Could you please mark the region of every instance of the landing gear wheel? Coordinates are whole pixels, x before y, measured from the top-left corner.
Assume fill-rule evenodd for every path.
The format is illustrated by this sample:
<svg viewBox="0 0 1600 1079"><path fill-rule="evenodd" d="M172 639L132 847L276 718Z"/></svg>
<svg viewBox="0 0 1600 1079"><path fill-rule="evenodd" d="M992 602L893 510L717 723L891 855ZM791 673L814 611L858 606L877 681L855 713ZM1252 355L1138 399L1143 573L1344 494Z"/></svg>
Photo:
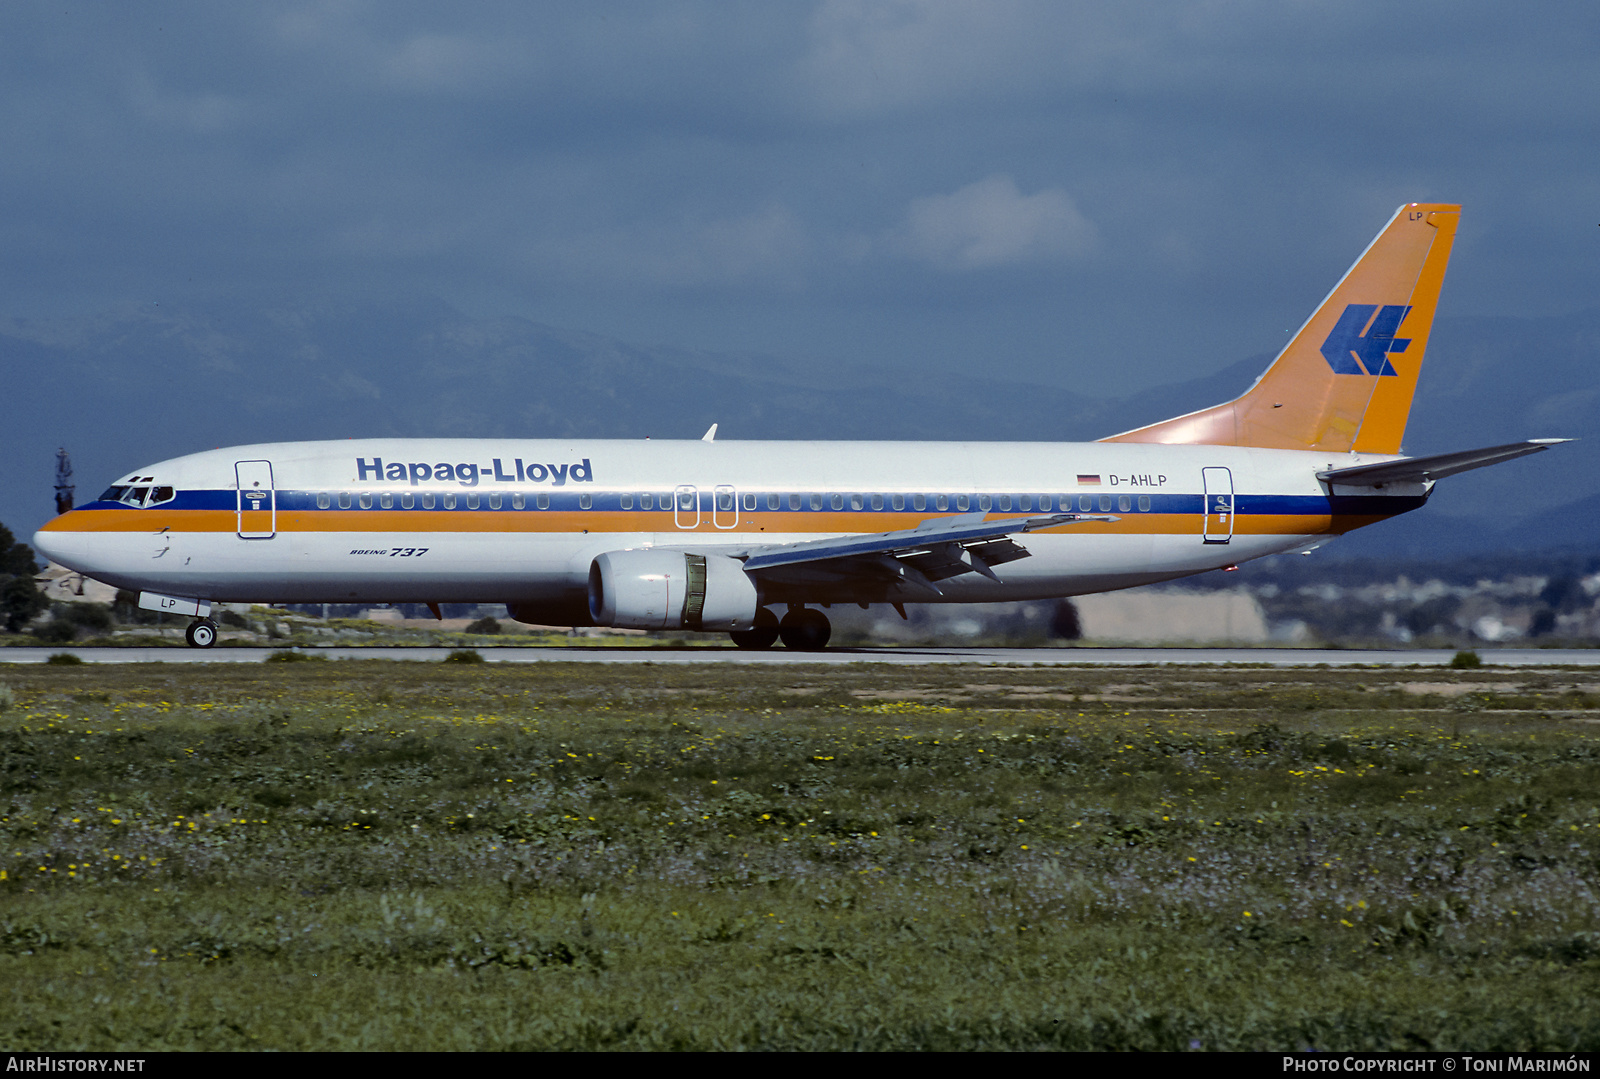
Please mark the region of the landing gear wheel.
<svg viewBox="0 0 1600 1079"><path fill-rule="evenodd" d="M789 612L783 617L778 630L779 636L786 647L793 650L808 651L824 651L831 634L831 626L826 616L819 609L799 608Z"/></svg>
<svg viewBox="0 0 1600 1079"><path fill-rule="evenodd" d="M762 608L756 612L752 629L730 631L730 636L734 644L741 649L765 649L771 647L778 639L780 632L778 618L769 610Z"/></svg>
<svg viewBox="0 0 1600 1079"><path fill-rule="evenodd" d="M195 621L188 626L185 632L185 638L189 646L199 648L209 648L214 645L217 637L217 624L208 618Z"/></svg>

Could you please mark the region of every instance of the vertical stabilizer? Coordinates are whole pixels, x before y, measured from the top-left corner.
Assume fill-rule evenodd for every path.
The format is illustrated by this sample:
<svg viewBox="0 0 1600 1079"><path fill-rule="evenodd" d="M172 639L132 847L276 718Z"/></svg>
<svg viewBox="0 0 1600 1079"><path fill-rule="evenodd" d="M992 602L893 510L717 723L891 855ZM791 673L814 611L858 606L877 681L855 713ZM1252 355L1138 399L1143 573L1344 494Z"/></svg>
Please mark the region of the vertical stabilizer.
<svg viewBox="0 0 1600 1079"><path fill-rule="evenodd" d="M1224 445L1397 454L1400 447L1460 215L1458 205L1413 204L1403 205L1251 390L1232 402L1103 439L1109 442Z"/></svg>

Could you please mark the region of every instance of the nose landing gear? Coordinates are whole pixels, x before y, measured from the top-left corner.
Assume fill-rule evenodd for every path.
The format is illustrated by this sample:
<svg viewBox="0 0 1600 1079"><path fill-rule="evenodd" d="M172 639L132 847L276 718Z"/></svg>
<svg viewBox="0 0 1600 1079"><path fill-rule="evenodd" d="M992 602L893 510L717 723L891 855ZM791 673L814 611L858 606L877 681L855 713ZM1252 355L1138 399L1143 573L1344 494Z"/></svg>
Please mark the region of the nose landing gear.
<svg viewBox="0 0 1600 1079"><path fill-rule="evenodd" d="M209 618L197 620L189 625L185 631L185 639L189 646L199 648L209 648L214 645L217 637L218 628L217 623Z"/></svg>

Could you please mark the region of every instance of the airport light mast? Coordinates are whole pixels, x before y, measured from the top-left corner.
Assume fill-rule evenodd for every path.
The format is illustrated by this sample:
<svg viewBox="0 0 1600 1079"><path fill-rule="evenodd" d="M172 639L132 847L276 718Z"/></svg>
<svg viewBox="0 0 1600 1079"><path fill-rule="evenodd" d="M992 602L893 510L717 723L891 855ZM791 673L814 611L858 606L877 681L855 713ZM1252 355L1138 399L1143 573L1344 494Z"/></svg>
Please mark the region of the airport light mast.
<svg viewBox="0 0 1600 1079"><path fill-rule="evenodd" d="M73 509L75 489L72 482L73 472L69 456L64 447L59 449L56 457L55 484L55 502L57 515L64 514Z"/></svg>

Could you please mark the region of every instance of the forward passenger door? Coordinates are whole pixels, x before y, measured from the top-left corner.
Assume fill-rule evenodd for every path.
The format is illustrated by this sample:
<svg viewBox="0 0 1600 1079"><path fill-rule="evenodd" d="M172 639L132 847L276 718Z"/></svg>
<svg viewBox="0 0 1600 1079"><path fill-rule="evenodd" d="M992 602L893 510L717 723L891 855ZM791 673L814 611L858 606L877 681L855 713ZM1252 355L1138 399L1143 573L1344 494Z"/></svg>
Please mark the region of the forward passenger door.
<svg viewBox="0 0 1600 1079"><path fill-rule="evenodd" d="M237 535L245 539L269 539L276 535L276 511L272 467L270 461L236 461L237 501Z"/></svg>

